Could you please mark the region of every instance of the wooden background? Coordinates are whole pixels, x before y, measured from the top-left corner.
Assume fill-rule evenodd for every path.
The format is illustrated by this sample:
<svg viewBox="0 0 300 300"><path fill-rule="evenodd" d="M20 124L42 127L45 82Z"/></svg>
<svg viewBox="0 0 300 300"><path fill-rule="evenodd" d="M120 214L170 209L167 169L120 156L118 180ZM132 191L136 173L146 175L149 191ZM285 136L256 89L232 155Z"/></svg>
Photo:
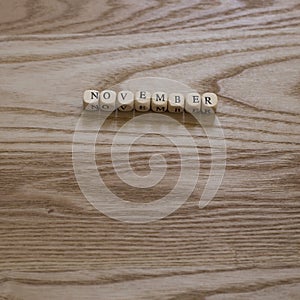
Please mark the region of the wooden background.
<svg viewBox="0 0 300 300"><path fill-rule="evenodd" d="M300 191L299 187L300 39L300 6L298 0L169 1L39 0L0 0L0 223L0 299L199 299L300 299ZM204 209L198 209L199 193L207 180L210 166L210 149L202 130L190 123L186 125L197 141L202 166L197 189L180 209L164 219L150 224L127 224L113 220L93 208L81 193L75 178L72 163L72 139L76 123L81 113L81 98L84 90L90 88L102 89L140 76L160 76L177 80L201 91L214 91L220 95L219 116L227 143L227 166L223 183L213 201ZM165 147L169 167L162 188L141 194L121 184L113 170L109 155L110 142L117 130L129 117L125 114L111 121L105 132L107 139L97 144L97 162L103 166L102 175L112 190L136 201L150 201L172 190L181 162L172 145ZM147 146L147 139L134 145L131 155L132 166L139 172L149 172L148 158L151 153L159 151L164 139L158 136L153 148Z"/></svg>

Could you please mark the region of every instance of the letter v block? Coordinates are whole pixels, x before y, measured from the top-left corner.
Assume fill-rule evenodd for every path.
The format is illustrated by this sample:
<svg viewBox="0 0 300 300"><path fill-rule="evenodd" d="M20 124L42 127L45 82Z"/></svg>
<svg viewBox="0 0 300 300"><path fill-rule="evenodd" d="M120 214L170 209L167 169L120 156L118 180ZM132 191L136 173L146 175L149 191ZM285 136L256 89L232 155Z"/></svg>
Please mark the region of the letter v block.
<svg viewBox="0 0 300 300"><path fill-rule="evenodd" d="M120 111L132 111L134 107L134 94L130 91L121 91L118 93L117 102L117 106Z"/></svg>

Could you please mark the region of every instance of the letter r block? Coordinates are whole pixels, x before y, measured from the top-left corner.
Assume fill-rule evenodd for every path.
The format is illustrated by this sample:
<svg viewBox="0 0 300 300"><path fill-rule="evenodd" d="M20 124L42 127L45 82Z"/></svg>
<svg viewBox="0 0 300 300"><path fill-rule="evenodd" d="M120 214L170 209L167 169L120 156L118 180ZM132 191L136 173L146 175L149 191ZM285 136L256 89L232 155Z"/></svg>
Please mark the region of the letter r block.
<svg viewBox="0 0 300 300"><path fill-rule="evenodd" d="M202 96L202 109L201 107L202 113L210 114L211 113L215 113L217 109L218 102L218 98L216 94L212 93L204 93Z"/></svg>

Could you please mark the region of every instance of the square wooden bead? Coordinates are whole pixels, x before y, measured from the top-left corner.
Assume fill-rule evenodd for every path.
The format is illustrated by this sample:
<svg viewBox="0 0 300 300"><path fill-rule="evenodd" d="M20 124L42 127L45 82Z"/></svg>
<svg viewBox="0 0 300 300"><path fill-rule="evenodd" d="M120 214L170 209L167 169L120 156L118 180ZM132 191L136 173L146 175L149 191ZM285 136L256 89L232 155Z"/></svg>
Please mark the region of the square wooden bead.
<svg viewBox="0 0 300 300"><path fill-rule="evenodd" d="M201 95L198 93L189 93L186 98L185 105L185 110L189 113L197 113L201 111Z"/></svg>
<svg viewBox="0 0 300 300"><path fill-rule="evenodd" d="M179 93L173 93L169 95L168 104L168 111L170 112L177 113L181 113L184 111L184 107L185 99L183 95Z"/></svg>
<svg viewBox="0 0 300 300"><path fill-rule="evenodd" d="M202 113L210 114L211 113L215 113L217 109L218 102L218 98L216 94L207 92L202 95Z"/></svg>
<svg viewBox="0 0 300 300"><path fill-rule="evenodd" d="M151 109L155 112L166 112L168 107L168 98L167 100L168 95L164 92L156 92L154 93L153 93L151 101Z"/></svg>
<svg viewBox="0 0 300 300"><path fill-rule="evenodd" d="M135 110L138 111L148 111L150 110L151 102L151 93L146 91L137 91L135 95Z"/></svg>
<svg viewBox="0 0 300 300"><path fill-rule="evenodd" d="M117 106L120 111L132 111L134 107L134 94L130 91L126 90L128 91L121 91L118 93L117 100Z"/></svg>
<svg viewBox="0 0 300 300"><path fill-rule="evenodd" d="M99 104L100 96L100 92L96 90L87 90L84 92L83 99L83 108L86 110L90 111L94 111L99 110Z"/></svg>
<svg viewBox="0 0 300 300"><path fill-rule="evenodd" d="M116 92L115 92L111 90L103 90L100 95L100 109L104 111L114 111L116 106Z"/></svg>

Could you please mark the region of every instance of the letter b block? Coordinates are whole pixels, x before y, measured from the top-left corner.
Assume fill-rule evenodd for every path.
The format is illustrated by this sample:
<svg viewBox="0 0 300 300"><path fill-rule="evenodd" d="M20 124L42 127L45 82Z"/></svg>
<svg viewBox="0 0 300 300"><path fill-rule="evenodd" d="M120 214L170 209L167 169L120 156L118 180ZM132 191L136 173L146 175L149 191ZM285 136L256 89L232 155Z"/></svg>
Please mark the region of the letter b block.
<svg viewBox="0 0 300 300"><path fill-rule="evenodd" d="M169 112L178 113L182 113L184 110L184 100L185 100L183 95L178 93L174 93L170 94L168 102L168 108Z"/></svg>

